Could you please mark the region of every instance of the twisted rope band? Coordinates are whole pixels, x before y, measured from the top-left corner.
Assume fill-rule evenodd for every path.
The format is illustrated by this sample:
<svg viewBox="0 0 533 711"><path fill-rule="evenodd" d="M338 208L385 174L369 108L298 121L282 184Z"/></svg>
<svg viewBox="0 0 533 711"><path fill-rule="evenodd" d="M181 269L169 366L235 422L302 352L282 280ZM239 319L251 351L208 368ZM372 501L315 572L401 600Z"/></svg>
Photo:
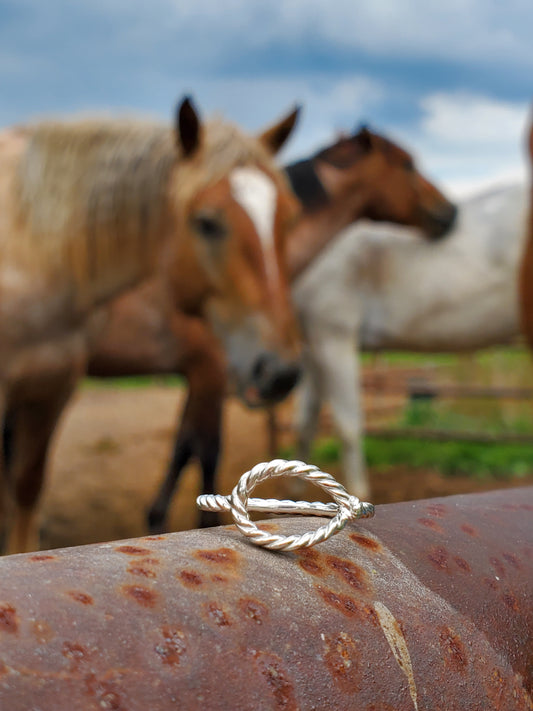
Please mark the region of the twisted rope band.
<svg viewBox="0 0 533 711"><path fill-rule="evenodd" d="M343 529L347 522L359 518L368 518L374 516L374 506L351 495L330 474L323 472L316 467L297 460L290 461L277 459L267 462L258 464L242 475L230 496L210 495L203 495L197 498L197 506L204 511L231 512L237 528L255 544L274 550L292 551L304 547L310 547L323 541ZM326 504L319 502L314 502L267 499L250 499L249 495L256 486L267 478L284 477L296 477L312 482L328 493L333 499L335 503ZM261 530L249 519L248 510L272 513L312 515L333 517L330 522L314 531L300 535L280 536Z"/></svg>

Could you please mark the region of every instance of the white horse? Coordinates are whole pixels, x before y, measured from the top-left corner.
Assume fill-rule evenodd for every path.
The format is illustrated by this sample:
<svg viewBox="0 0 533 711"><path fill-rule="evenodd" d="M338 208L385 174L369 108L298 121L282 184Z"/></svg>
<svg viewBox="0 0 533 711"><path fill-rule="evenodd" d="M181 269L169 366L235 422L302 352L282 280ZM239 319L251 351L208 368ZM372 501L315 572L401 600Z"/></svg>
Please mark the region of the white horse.
<svg viewBox="0 0 533 711"><path fill-rule="evenodd" d="M343 449L343 464L347 487L363 499L370 494L362 452L362 419L358 351L388 349L419 351L465 351L508 342L520 332L517 281L519 264L524 245L528 194L525 186L514 185L489 190L460 204L457 223L451 234L440 242L421 241L412 229L362 222L345 229L329 246L321 257L311 264L291 289L303 331L305 343L305 366L297 412L298 456L307 461L322 402L328 400Z"/></svg>

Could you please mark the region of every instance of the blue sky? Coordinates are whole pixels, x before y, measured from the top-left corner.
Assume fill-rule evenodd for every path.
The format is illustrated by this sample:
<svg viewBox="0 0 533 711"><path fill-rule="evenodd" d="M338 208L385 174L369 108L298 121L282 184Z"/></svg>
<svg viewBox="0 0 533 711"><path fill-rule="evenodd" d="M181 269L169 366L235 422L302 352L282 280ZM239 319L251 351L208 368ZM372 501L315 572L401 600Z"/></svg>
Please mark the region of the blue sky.
<svg viewBox="0 0 533 711"><path fill-rule="evenodd" d="M44 115L117 110L169 118L180 95L190 92L204 115L220 112L251 130L259 130L297 103L304 105L303 119L283 158L302 157L331 140L337 131L354 129L362 120L410 147L427 173L458 196L490 182L507 180L524 174L523 136L533 95L533 49L531 45L533 3L528 0L356 0L117 0L0 0L0 126Z"/></svg>

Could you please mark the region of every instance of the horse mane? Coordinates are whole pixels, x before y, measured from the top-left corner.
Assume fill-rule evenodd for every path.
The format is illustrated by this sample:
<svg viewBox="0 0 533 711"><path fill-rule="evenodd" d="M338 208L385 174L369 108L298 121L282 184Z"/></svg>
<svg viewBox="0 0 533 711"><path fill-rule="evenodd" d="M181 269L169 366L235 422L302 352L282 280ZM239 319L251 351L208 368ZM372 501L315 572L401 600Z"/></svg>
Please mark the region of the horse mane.
<svg viewBox="0 0 533 711"><path fill-rule="evenodd" d="M315 154L314 159L321 160L341 170L349 168L372 150L378 150L387 156L393 156L398 160L411 160L410 154L385 136L371 131L365 126L357 132L351 135L341 137L333 144L321 150ZM366 133L366 138L361 141L361 134Z"/></svg>
<svg viewBox="0 0 533 711"><path fill-rule="evenodd" d="M296 162L285 167L285 172L288 178L294 193L307 211L311 212L316 211L329 203L329 197L323 185L318 176L313 163L311 159Z"/></svg>
<svg viewBox="0 0 533 711"><path fill-rule="evenodd" d="M19 165L16 183L17 219L25 228L11 249L41 270L48 270L53 274L67 269L78 288L100 281L116 280L117 272L132 283L149 270L148 264L152 265L169 224L170 202L178 198L177 211L184 211L186 203L201 187L217 180L234 167L251 161L268 162L270 158L256 140L240 132L235 126L216 120L204 125L202 146L191 160L184 161L174 177L173 169L181 160L173 128L158 123L128 119L84 119L70 122L45 122L27 127L28 143Z"/></svg>

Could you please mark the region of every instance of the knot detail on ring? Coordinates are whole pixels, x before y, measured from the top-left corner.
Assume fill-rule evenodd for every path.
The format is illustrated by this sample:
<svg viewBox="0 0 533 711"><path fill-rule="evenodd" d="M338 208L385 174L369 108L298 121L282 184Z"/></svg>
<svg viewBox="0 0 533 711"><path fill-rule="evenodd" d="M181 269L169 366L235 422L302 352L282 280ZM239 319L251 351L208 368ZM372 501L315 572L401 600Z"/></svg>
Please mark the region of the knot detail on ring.
<svg viewBox="0 0 533 711"><path fill-rule="evenodd" d="M258 464L242 475L230 496L212 495L203 495L197 498L197 505L201 510L231 513L237 528L255 544L274 550L292 551L304 547L310 547L323 541L342 530L348 521L360 518L368 518L374 516L374 506L370 503L361 501L355 496L350 495L331 475L322 471L318 467L296 460L291 461L277 459L267 462ZM269 478L276 477L297 477L315 484L328 493L334 500L330 503L250 498L249 495L255 486ZM317 515L332 518L328 523L314 531L299 535L281 536L261 530L249 518L248 511L283 514Z"/></svg>

